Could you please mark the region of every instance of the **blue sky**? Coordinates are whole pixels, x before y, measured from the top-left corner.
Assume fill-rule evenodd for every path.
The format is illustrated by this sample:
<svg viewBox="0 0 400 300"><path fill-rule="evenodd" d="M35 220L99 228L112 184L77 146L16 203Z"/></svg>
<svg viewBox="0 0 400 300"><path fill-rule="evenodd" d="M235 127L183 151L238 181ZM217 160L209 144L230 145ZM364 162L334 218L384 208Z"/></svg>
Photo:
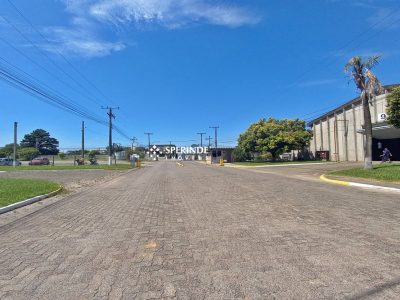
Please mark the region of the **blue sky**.
<svg viewBox="0 0 400 300"><path fill-rule="evenodd" d="M252 123L263 117L308 119L356 96L356 89L343 72L343 66L351 56L381 54L383 59L374 71L384 84L399 83L400 47L400 2L392 0L311 0L307 1L281 0L270 1L258 0L118 0L3 0L0 6L0 63L10 63L31 75L38 81L105 121L107 116L101 106L119 106L115 123L126 135L138 137L140 143L148 142L143 132L154 132L152 139L159 144L172 140L181 145L190 144L199 137L196 133L203 132L214 136L209 126L219 125L219 139L222 145L233 145L239 134ZM61 148L79 147L81 118L51 106L0 81L0 145L11 142L13 122L19 121L19 137L37 128L44 128L60 141ZM104 147L108 142L107 127L85 119L87 128L87 147ZM113 140L126 146L131 142L116 132ZM21 17L10 2L33 24L34 28Z"/></svg>

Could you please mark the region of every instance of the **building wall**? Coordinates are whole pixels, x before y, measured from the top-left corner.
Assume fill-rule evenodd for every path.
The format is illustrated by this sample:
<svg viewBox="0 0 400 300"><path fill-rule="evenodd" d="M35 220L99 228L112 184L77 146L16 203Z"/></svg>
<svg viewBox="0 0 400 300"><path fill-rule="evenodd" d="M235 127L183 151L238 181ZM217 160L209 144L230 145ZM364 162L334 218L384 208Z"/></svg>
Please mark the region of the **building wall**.
<svg viewBox="0 0 400 300"><path fill-rule="evenodd" d="M317 151L330 151L330 160L347 161L364 161L364 139L363 135L356 132L362 129L363 122L363 112L361 102L358 101L343 108L343 107L314 121L313 126L313 131L314 135L310 145L310 150L315 157ZM386 112L386 95L382 95L375 98L370 105L372 123L378 123L378 114Z"/></svg>

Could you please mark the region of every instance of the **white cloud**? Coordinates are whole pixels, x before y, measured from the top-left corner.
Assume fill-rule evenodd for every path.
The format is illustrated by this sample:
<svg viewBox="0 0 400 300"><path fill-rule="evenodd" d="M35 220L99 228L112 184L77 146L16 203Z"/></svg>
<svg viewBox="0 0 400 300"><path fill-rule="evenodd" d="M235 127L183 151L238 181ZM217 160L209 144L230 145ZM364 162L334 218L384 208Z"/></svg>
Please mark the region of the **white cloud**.
<svg viewBox="0 0 400 300"><path fill-rule="evenodd" d="M71 29L60 27L47 28L46 33L48 40L52 42L41 46L46 50L55 53L61 53L68 56L76 56L89 58L106 56L114 52L122 51L126 46L121 42L109 42L96 37L91 31L87 31L78 27L72 28Z"/></svg>
<svg viewBox="0 0 400 300"><path fill-rule="evenodd" d="M222 4L218 1L200 0L121 0L117 1L111 0L99 0L95 1L81 0L66 0L67 9L71 12L82 15L84 11L87 18L92 18L101 22L108 22L118 25L127 25L131 24L140 25L143 23L151 23L170 28L176 28L194 22L199 22L232 27L256 24L260 21L259 17L251 13L245 9L234 5Z"/></svg>
<svg viewBox="0 0 400 300"><path fill-rule="evenodd" d="M316 80L306 81L290 85L289 87L313 87L326 85L330 85L338 82L338 80L336 79L319 79L321 80Z"/></svg>
<svg viewBox="0 0 400 300"><path fill-rule="evenodd" d="M121 41L109 41L113 36L117 36L118 28L122 26L129 29L133 27L139 30L150 25L154 29L162 27L172 30L195 23L202 23L223 26L233 28L241 26L256 24L260 21L259 17L240 7L221 3L217 0L113 0L61 0L65 6L66 12L71 15L70 26L60 27L50 27L46 29L46 34L52 42L43 46L46 50L71 55L76 55L86 57L99 57L108 55L126 48L126 44ZM107 31L107 39L99 36L105 36L102 31Z"/></svg>

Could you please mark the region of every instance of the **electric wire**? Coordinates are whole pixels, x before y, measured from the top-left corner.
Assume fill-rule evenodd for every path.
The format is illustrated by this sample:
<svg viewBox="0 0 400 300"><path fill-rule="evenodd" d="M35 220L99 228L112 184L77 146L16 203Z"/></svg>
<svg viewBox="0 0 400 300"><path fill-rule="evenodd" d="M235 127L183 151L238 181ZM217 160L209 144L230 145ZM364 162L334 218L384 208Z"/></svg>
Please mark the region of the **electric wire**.
<svg viewBox="0 0 400 300"><path fill-rule="evenodd" d="M86 93L89 93L87 89L78 81L71 75L67 72L58 64L44 51L35 43L28 37L16 26L7 18L3 16L2 17L4 21L11 27L17 32L18 32L20 36L24 39L30 44L41 54L48 60L60 71L72 81L84 91L86 91ZM94 100L97 104L101 105L101 103L97 101L99 100ZM87 97L92 99L92 97Z"/></svg>
<svg viewBox="0 0 400 300"><path fill-rule="evenodd" d="M102 92L92 81L88 79L88 77L83 74L79 69L74 66L68 58L59 51L56 48L55 51L77 74L95 90L96 90L98 94L102 96L103 98L103 104L107 104L104 100L105 99L109 103L116 105L117 104L113 101ZM51 44L51 40L50 42L34 25L22 12L11 0L8 0L8 2L14 9L37 34L45 41L49 44ZM122 116L126 118L127 119L129 119L128 115L127 117L122 111Z"/></svg>
<svg viewBox="0 0 400 300"><path fill-rule="evenodd" d="M2 63L0 63L0 79L15 87L20 90L25 92L46 103L56 107L62 110L76 115L93 121L102 125L108 126L108 122L89 112L83 107L76 104L64 96L49 89L39 84L36 80L31 80L34 77L7 62L8 65L12 65L13 69ZM127 134L114 124L113 129L122 136L128 139L131 139ZM2 57L1 60L6 62Z"/></svg>

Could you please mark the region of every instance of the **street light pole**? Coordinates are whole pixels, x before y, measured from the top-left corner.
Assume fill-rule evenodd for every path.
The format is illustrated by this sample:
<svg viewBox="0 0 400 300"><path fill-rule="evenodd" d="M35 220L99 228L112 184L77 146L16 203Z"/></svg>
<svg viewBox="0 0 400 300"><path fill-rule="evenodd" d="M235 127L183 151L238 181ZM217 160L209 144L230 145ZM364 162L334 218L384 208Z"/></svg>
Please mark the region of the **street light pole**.
<svg viewBox="0 0 400 300"><path fill-rule="evenodd" d="M82 146L81 153L82 151L81 155L83 160L85 157L85 123L86 122L82 121L82 130L81 128L82 136L82 141L81 148Z"/></svg>
<svg viewBox="0 0 400 300"><path fill-rule="evenodd" d="M215 141L214 139L215 143L215 157L218 157L218 151L217 136L217 131L219 127L220 126L211 126L208 128L213 128L215 132Z"/></svg>
<svg viewBox="0 0 400 300"><path fill-rule="evenodd" d="M14 123L14 136L13 153L13 166L15 169L16 165L16 158L17 142L17 124L19 123L15 122Z"/></svg>
<svg viewBox="0 0 400 300"><path fill-rule="evenodd" d="M133 150L134 146L134 144L137 139L136 137L131 138L133 139L129 139L133 142L132 143L131 149Z"/></svg>
<svg viewBox="0 0 400 300"><path fill-rule="evenodd" d="M205 140L208 140L208 147L210 150L211 146L211 142L212 138L210 136Z"/></svg>
<svg viewBox="0 0 400 300"><path fill-rule="evenodd" d="M115 115L113 113L113 109L119 109L119 107L102 107L102 109L107 109L108 111L107 115L109 116L109 161L109 166L111 166L112 162L113 147L112 142L112 119L115 119Z"/></svg>
<svg viewBox="0 0 400 300"><path fill-rule="evenodd" d="M150 158L150 149L151 145L150 140L150 136L154 134L155 133L149 132L145 132L144 134L148 136L148 150L149 160Z"/></svg>
<svg viewBox="0 0 400 300"><path fill-rule="evenodd" d="M207 134L202 132L201 133L197 133L199 136L200 134L201 140L200 147L203 147L203 137L202 139L203 135Z"/></svg>

